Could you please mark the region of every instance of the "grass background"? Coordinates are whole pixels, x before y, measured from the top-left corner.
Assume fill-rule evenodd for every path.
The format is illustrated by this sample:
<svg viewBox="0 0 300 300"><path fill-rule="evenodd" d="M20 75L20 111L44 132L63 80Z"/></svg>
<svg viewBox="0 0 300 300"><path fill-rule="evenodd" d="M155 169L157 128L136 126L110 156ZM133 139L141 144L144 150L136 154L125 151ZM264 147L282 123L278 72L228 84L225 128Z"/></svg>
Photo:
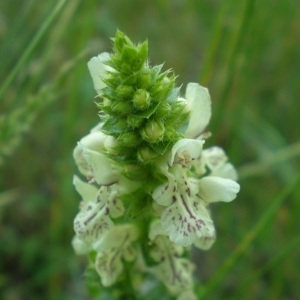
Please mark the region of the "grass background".
<svg viewBox="0 0 300 300"><path fill-rule="evenodd" d="M117 28L123 31L135 42L149 40L151 64L165 63L165 69L172 68L178 76L177 84L184 87L191 80L209 87L213 103L213 118L208 128L213 134L207 145L217 144L225 148L231 160L239 168L241 191L233 204L218 204L212 207L218 238L212 249L208 252L192 251L197 267L197 292L205 299L298 299L300 293L299 250L300 214L299 162L300 146L299 136L300 54L300 6L293 0L238 1L180 0L134 0L70 1L5 0L0 2L0 227L0 299L88 299L82 276L86 260L75 256L70 244L73 235L72 222L78 208L79 199L72 185L72 177L77 171L72 158L72 151L76 143L98 120L96 107L93 102L94 92L86 64L91 57L103 51L110 51L110 40Z"/></svg>

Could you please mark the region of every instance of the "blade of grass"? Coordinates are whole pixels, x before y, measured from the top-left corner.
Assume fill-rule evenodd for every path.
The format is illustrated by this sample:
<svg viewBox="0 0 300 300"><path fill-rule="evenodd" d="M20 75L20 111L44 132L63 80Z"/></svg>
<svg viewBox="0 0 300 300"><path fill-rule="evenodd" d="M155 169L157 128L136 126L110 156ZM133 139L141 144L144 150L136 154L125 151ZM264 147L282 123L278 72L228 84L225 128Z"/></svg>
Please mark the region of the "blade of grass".
<svg viewBox="0 0 300 300"><path fill-rule="evenodd" d="M40 111L46 107L51 102L58 98L61 93L59 87L69 73L86 54L88 50L86 48L73 59L66 62L61 68L55 79L49 83L42 85L37 93L33 95L31 94L26 97L24 102L25 104L8 115L4 114L0 114L0 169L6 162L6 157L12 154L18 146L22 142L24 134L29 132L34 122Z"/></svg>
<svg viewBox="0 0 300 300"><path fill-rule="evenodd" d="M213 70L213 66L218 49L221 42L223 30L223 25L226 15L229 2L227 1L223 1L217 17L217 21L215 23L213 30L212 37L207 50L206 55L203 61L203 65L199 79L200 83L206 86L208 85L211 79L212 74Z"/></svg>
<svg viewBox="0 0 300 300"><path fill-rule="evenodd" d="M292 242L287 246L269 262L264 266L256 273L247 279L244 284L242 284L240 288L238 290L233 297L233 299L237 299L244 294L246 289L254 282L272 269L273 269L279 266L279 264L283 262L283 260L287 258L295 249L299 248L300 242L300 237L298 237Z"/></svg>
<svg viewBox="0 0 300 300"><path fill-rule="evenodd" d="M275 214L277 210L282 203L287 197L299 184L300 178L298 178L284 189L280 195L276 198L274 200L262 215L254 226L249 231L241 242L235 249L232 254L228 258L220 267L210 281L199 292L201 299L206 296L213 291L230 270L235 266L239 259L246 251L249 247L252 242L267 225Z"/></svg>
<svg viewBox="0 0 300 300"><path fill-rule="evenodd" d="M41 27L38 31L34 37L31 42L25 50L23 54L18 61L15 66L8 75L6 79L0 88L0 99L3 97L7 90L10 85L16 76L33 51L52 23L59 13L63 7L67 0L60 0L49 14L45 21L43 23Z"/></svg>
<svg viewBox="0 0 300 300"><path fill-rule="evenodd" d="M214 128L218 128L219 123L221 120L221 115L225 112L226 99L228 98L234 77L237 59L244 39L246 35L246 32L250 24L253 14L255 4L255 0L246 0L244 4L241 8L240 16L237 22L237 30L233 31L230 41L228 43L229 47L229 52L227 60L225 63L226 67L226 73L227 75L222 87L219 98L219 107L215 113L214 122Z"/></svg>

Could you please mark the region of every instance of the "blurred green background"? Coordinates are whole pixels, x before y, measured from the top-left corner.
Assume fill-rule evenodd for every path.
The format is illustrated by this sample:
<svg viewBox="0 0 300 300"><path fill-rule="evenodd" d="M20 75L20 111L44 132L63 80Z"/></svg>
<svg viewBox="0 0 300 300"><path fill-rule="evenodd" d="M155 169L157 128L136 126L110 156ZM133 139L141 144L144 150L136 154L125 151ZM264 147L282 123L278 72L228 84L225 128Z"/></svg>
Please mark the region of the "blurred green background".
<svg viewBox="0 0 300 300"><path fill-rule="evenodd" d="M165 69L172 68L178 77L177 84L183 85L182 94L188 81L195 81L209 88L213 104L213 116L208 129L214 134L207 142L208 146L215 144L222 146L239 170L241 189L237 199L230 205L221 203L211 207L219 238L209 252L192 251L197 268L197 290L204 299L299 299L300 291L300 238L300 188L296 181L299 176L300 133L299 116L300 75L300 4L293 0L238 1L204 0L129 0L71 1L3 0L0 4L0 267L0 298L9 300L26 299L89 299L84 285L83 276L86 259L75 256L70 244L73 234L72 224L80 200L72 185L72 177L77 171L72 158L72 152L76 142L98 122L97 109L93 101L95 94L86 64L91 57L103 51L110 51L111 45L109 38L114 36L117 28L124 32L136 43L148 39L151 65L165 63Z"/></svg>

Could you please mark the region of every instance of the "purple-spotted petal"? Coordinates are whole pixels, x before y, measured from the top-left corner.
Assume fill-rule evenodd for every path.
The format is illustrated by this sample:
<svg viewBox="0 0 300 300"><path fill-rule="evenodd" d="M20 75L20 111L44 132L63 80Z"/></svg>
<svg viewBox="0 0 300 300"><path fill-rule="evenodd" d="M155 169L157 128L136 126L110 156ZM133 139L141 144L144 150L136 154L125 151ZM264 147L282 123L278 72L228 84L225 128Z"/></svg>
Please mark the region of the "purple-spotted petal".
<svg viewBox="0 0 300 300"><path fill-rule="evenodd" d="M174 200L174 195L177 191L177 186L174 178L171 173L169 176L169 181L165 184L161 185L156 188L152 194L152 198L160 205L165 206L169 206Z"/></svg>
<svg viewBox="0 0 300 300"><path fill-rule="evenodd" d="M215 241L216 237L216 235L211 235L213 236L207 236L199 238L196 241L195 239L194 245L198 248L203 250L207 250L211 248L211 247Z"/></svg>
<svg viewBox="0 0 300 300"><path fill-rule="evenodd" d="M101 203L91 201L86 203L86 204L77 215L74 220L74 229L76 234L79 239L88 244L92 244L102 237L113 225L113 223L109 217L108 213L105 206Z"/></svg>
<svg viewBox="0 0 300 300"><path fill-rule="evenodd" d="M161 261L161 263L154 267L153 266L151 272L164 283L173 295L177 295L181 293L187 289L192 289L193 284L193 280L192 276L193 266L190 261L190 260L182 258L177 257L169 254L168 248L164 255L164 260Z"/></svg>
<svg viewBox="0 0 300 300"><path fill-rule="evenodd" d="M110 186L104 187L104 186L100 188L97 198L97 201L99 201L105 205L106 212L113 218L117 218L123 215L125 211L125 210L124 206L122 202L118 197L118 191L115 186Z"/></svg>
<svg viewBox="0 0 300 300"><path fill-rule="evenodd" d="M117 190L112 187L108 187L102 186L99 191L95 199L91 201L84 201L80 211L75 218L74 223L74 229L78 238L85 242L90 244L98 241L102 239L107 231L112 228L113 224L111 217L116 218L124 214L124 207L122 202L117 197L118 195Z"/></svg>
<svg viewBox="0 0 300 300"><path fill-rule="evenodd" d="M101 278L102 286L110 286L116 282L123 270L123 263L122 258L128 261L133 260L135 255L135 251L133 251L132 244L138 237L138 231L136 227L130 224L124 225L118 225L113 227L103 238L95 247L95 249L98 253L96 258L95 267L97 272Z"/></svg>
<svg viewBox="0 0 300 300"><path fill-rule="evenodd" d="M210 237L215 235L215 231L213 223L206 208L204 207L198 199L189 198L181 194L177 194L174 203L167 208L162 214L161 218L162 226L165 230L169 236L170 240L177 244L184 246L190 246L193 242L199 238L206 237Z"/></svg>

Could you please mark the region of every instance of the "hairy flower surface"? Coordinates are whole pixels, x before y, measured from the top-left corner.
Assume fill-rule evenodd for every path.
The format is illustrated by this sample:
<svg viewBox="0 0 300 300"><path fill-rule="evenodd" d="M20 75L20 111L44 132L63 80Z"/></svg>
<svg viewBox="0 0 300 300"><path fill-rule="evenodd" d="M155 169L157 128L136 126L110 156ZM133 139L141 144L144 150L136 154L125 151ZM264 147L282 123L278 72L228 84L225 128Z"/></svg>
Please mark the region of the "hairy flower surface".
<svg viewBox="0 0 300 300"><path fill-rule="evenodd" d="M84 137L78 143L73 152L73 157L84 180L75 175L73 183L82 200L79 206L79 211L74 220L75 236L71 242L77 255L87 254L90 259L90 266L100 278L103 287L110 287L111 296L120 299L139 297L138 283L146 272L162 282L172 296L179 300L188 299L192 300L197 299L193 289L194 285L192 272L196 266L187 258L192 245L204 250L209 249L216 238L216 231L211 217L209 204L215 202L231 202L239 191L236 172L222 148L216 147L204 149L205 140L210 134L205 129L211 117L211 102L208 90L196 83L188 83L184 97L180 97L180 89L175 87L175 76L169 71L162 72L162 65L153 67L149 64L147 42L135 45L119 30L113 40L114 46L112 54L105 52L94 57L87 63L97 95L96 102L99 109L100 122Z"/></svg>

